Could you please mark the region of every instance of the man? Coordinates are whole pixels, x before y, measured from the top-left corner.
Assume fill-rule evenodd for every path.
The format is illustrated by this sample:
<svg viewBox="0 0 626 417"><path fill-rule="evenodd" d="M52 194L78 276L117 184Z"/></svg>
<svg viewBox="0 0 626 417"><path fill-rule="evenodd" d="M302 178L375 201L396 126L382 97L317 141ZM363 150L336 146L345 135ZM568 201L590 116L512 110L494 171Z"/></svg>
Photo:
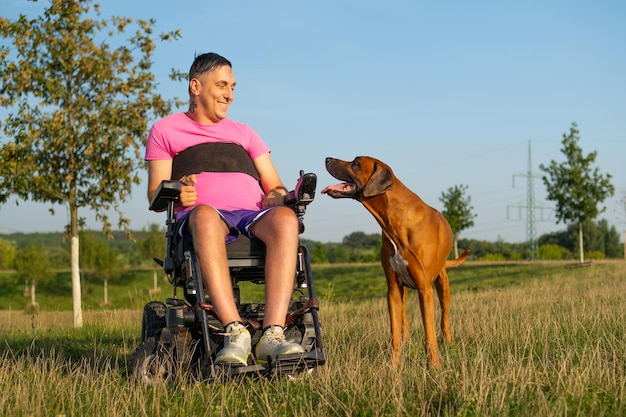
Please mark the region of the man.
<svg viewBox="0 0 626 417"><path fill-rule="evenodd" d="M234 98L235 79L230 61L214 53L206 53L196 57L189 71L189 110L184 113L175 113L156 122L150 131L146 151L149 177L148 194L150 199L162 180L181 180L182 186L177 214L184 231L191 235L204 282L217 316L226 328L225 345L216 355L216 364L244 366L251 351L251 338L238 313L232 292L226 252L226 243L235 239L242 233L262 240L266 246L266 264L265 268L266 300L263 335L256 347L256 359L262 362L283 354L303 352L301 345L287 342L283 333L295 274L299 227L298 220L292 209L284 206L284 197L287 192L270 157L270 150L254 130L248 126L227 118L228 110ZM229 144L239 150L244 149L253 162L258 178L241 172L214 172L209 169L173 178L177 172L173 158L192 146L193 160L208 167L215 153L216 144Z"/></svg>

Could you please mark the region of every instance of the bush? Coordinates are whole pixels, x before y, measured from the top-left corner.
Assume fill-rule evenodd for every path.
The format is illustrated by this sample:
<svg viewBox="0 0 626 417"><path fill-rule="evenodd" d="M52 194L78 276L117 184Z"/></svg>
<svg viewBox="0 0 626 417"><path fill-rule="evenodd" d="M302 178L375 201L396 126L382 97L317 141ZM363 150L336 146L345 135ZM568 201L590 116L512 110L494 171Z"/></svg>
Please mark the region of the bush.
<svg viewBox="0 0 626 417"><path fill-rule="evenodd" d="M503 254L497 253L486 253L483 258L483 260L488 261L501 261L505 260L505 258Z"/></svg>
<svg viewBox="0 0 626 417"><path fill-rule="evenodd" d="M559 245L555 244L548 244L539 246L539 255L541 260L558 260L571 259L572 257L571 253L565 248Z"/></svg>
<svg viewBox="0 0 626 417"><path fill-rule="evenodd" d="M583 254L585 255L585 259L594 260L605 259L605 257L604 253L597 251L590 251Z"/></svg>

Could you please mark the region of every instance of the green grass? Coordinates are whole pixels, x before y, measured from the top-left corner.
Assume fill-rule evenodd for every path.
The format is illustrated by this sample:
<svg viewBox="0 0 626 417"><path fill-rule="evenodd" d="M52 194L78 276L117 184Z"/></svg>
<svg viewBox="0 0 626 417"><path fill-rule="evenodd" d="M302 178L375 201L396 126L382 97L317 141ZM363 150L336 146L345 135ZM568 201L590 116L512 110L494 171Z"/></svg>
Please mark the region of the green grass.
<svg viewBox="0 0 626 417"><path fill-rule="evenodd" d="M527 281L540 277L563 273L566 262L507 262L491 263L467 262L462 267L448 270L453 292L474 291L523 285ZM312 270L318 299L327 300L365 300L386 296L386 282L382 268L378 262L366 264L313 265ZM149 293L153 286L153 270L128 270L118 279L109 281L108 292L109 306L102 306L104 298L103 282L99 280L85 279L82 284L82 305L85 310L139 309L150 299L164 300L174 294L171 287L159 271L159 292L155 294ZM36 299L42 311L63 311L72 309L71 290L71 278L69 272L59 272L55 279L47 283L38 285L36 289ZM0 310L24 310L31 298L24 295L24 283L12 272L0 273ZM244 282L241 286L243 300L263 300L264 287ZM595 271L613 267L611 261L597 262L593 267ZM571 274L586 273L584 268L568 270Z"/></svg>
<svg viewBox="0 0 626 417"><path fill-rule="evenodd" d="M191 415L224 416L307 416L326 415L355 416L626 416L626 262L599 262L588 268L566 269L563 263L519 263L469 264L450 272L453 293L451 319L455 344L441 347L444 367L438 371L426 369L421 320L415 291L409 294L410 339L405 343L402 363L396 368L389 363L388 319L382 270L375 265L315 268L328 363L313 374L275 381L243 379L211 384L184 379L152 387L136 385L126 380L126 366L140 335L140 308L106 310L96 306L87 312L83 329L72 329L71 311L46 311L36 314L25 314L22 309L0 311L0 392L0 415L83 416L168 416ZM138 298L148 297L152 274L135 282L129 279ZM121 288L112 301L124 298ZM0 299L4 300L11 295L1 292Z"/></svg>

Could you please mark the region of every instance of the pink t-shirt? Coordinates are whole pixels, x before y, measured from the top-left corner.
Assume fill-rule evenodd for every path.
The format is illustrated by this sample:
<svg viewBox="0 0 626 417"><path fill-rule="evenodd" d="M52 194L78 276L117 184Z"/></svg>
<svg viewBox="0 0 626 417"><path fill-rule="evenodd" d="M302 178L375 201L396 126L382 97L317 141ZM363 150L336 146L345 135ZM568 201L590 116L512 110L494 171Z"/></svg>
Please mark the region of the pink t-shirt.
<svg viewBox="0 0 626 417"><path fill-rule="evenodd" d="M238 144L244 148L253 160L262 155L271 151L258 134L248 125L225 119L214 125L202 125L192 120L183 113L175 113L156 122L152 127L147 142L145 160L171 160L179 153L190 147L201 144L217 142ZM262 208L261 204L265 195L257 180L247 174L235 172L199 172L197 176L196 188L198 195L197 205L204 204L223 210L233 210L244 209L257 210ZM177 207L180 212L188 211L194 207Z"/></svg>

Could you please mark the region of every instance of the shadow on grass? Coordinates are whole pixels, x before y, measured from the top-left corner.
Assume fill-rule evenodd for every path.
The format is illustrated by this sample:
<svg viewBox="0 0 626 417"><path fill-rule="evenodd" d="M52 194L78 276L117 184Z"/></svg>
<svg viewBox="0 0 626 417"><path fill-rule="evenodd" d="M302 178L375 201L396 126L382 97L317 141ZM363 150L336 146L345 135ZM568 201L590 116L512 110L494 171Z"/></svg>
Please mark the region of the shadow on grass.
<svg viewBox="0 0 626 417"><path fill-rule="evenodd" d="M125 377L127 373L127 368L134 346L133 341L119 335L99 335L92 337L88 335L70 334L61 338L57 335L51 334L38 335L34 338L28 332L19 332L8 339L3 339L0 348L0 356L16 360L26 357L33 358L49 358L54 357L66 365L82 363L96 370L103 370L110 367Z"/></svg>
<svg viewBox="0 0 626 417"><path fill-rule="evenodd" d="M134 350L139 343L140 312L127 310L115 312L102 311L84 313L84 325L80 328L73 327L73 312L47 312L28 314L21 312L0 312L0 356L11 360L30 359L43 359L54 358L64 364L71 365L82 363L96 370L108 368L125 375L127 365Z"/></svg>

